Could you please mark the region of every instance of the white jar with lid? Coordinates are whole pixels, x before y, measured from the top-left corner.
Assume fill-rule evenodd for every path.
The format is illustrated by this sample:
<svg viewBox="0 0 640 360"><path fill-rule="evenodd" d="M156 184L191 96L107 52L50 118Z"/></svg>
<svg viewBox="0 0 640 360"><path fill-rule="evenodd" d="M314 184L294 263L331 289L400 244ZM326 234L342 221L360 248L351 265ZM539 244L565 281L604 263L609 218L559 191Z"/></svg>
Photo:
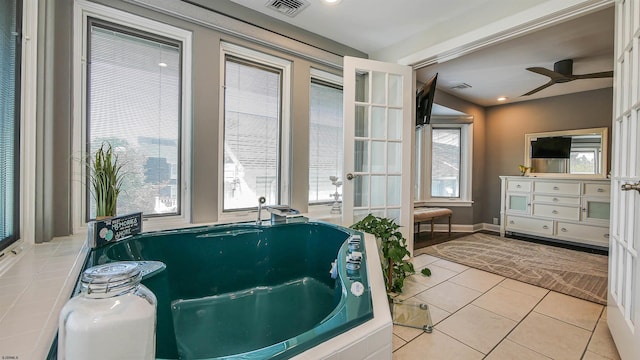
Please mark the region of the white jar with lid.
<svg viewBox="0 0 640 360"><path fill-rule="evenodd" d="M156 298L150 290L140 283L141 277L141 270L135 262L124 262L99 265L86 270L81 277L81 293L67 302L61 311L59 319L58 350L58 359L75 360L142 359L155 359Z"/></svg>

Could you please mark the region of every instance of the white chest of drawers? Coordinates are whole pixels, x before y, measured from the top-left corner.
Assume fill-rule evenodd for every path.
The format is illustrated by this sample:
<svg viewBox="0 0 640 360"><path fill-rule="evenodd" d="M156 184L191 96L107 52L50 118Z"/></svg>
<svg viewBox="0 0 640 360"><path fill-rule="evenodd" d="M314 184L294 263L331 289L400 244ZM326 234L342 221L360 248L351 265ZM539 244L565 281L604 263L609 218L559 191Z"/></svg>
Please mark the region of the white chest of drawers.
<svg viewBox="0 0 640 360"><path fill-rule="evenodd" d="M501 195L500 228L501 237L508 233L514 233L542 237L547 239L574 243L586 246L600 248L608 248L609 242L609 233L610 183L609 179L584 179L544 178L513 176L500 176L502 187Z"/></svg>

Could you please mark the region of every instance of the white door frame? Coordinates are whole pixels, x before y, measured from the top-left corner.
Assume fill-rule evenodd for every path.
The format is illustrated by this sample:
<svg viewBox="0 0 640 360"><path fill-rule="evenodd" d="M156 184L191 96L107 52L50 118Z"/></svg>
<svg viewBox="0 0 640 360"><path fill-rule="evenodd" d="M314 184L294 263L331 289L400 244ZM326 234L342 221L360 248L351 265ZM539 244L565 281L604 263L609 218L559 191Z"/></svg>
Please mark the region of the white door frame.
<svg viewBox="0 0 640 360"><path fill-rule="evenodd" d="M607 323L622 359L640 359L640 259L638 255L640 248L640 226L638 220L640 213L640 160L638 154L640 150L640 95L638 89L640 85L640 48L640 0L616 0L615 62L614 77L612 164L611 214L609 260L609 286L607 304Z"/></svg>

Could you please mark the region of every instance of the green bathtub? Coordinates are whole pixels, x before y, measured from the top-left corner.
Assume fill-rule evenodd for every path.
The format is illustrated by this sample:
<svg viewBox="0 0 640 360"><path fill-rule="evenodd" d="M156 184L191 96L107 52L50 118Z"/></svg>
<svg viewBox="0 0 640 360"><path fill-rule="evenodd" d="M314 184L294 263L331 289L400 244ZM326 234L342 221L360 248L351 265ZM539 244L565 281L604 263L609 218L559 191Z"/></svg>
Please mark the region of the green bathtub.
<svg viewBox="0 0 640 360"><path fill-rule="evenodd" d="M367 258L363 240L359 251L363 253L363 260L359 271L346 270L347 239L359 232L327 223L305 221L287 224L259 225L247 223L211 226L145 233L95 250L90 255L87 266L116 261L134 261L151 260L164 262L167 267L163 272L142 281L154 293L158 301L156 355L158 359L287 359L372 318L372 301L366 273ZM337 276L334 280L329 271L337 258ZM365 289L363 293L355 295L351 290L353 286Z"/></svg>

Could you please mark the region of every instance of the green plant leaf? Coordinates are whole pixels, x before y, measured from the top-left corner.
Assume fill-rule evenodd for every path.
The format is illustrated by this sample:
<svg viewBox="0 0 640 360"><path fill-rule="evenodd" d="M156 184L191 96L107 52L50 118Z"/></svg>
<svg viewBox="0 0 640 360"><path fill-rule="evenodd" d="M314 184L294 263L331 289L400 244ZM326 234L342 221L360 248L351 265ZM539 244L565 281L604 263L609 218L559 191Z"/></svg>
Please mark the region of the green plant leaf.
<svg viewBox="0 0 640 360"><path fill-rule="evenodd" d="M404 259L410 254L406 247L406 241L399 230L400 226L392 219L379 217L369 214L358 222L352 225L351 228L374 235L379 241L380 251L382 255L381 263L387 289L388 293L395 292L401 294L405 278L410 275L415 273L413 264ZM389 272L391 266L391 279L389 279Z"/></svg>
<svg viewBox="0 0 640 360"><path fill-rule="evenodd" d="M396 262L401 261L403 258L405 254L405 253L404 249L394 246L389 249L389 257L393 259L395 263Z"/></svg>
<svg viewBox="0 0 640 360"><path fill-rule="evenodd" d="M427 277L431 276L431 270L428 268L423 268L421 271L422 275L427 276Z"/></svg>
<svg viewBox="0 0 640 360"><path fill-rule="evenodd" d="M104 142L98 150L93 155L89 170L90 181L92 186L92 194L96 202L96 217L107 216L116 216L117 200L122 184L125 175L122 171L123 165L118 162L118 157L110 143Z"/></svg>

